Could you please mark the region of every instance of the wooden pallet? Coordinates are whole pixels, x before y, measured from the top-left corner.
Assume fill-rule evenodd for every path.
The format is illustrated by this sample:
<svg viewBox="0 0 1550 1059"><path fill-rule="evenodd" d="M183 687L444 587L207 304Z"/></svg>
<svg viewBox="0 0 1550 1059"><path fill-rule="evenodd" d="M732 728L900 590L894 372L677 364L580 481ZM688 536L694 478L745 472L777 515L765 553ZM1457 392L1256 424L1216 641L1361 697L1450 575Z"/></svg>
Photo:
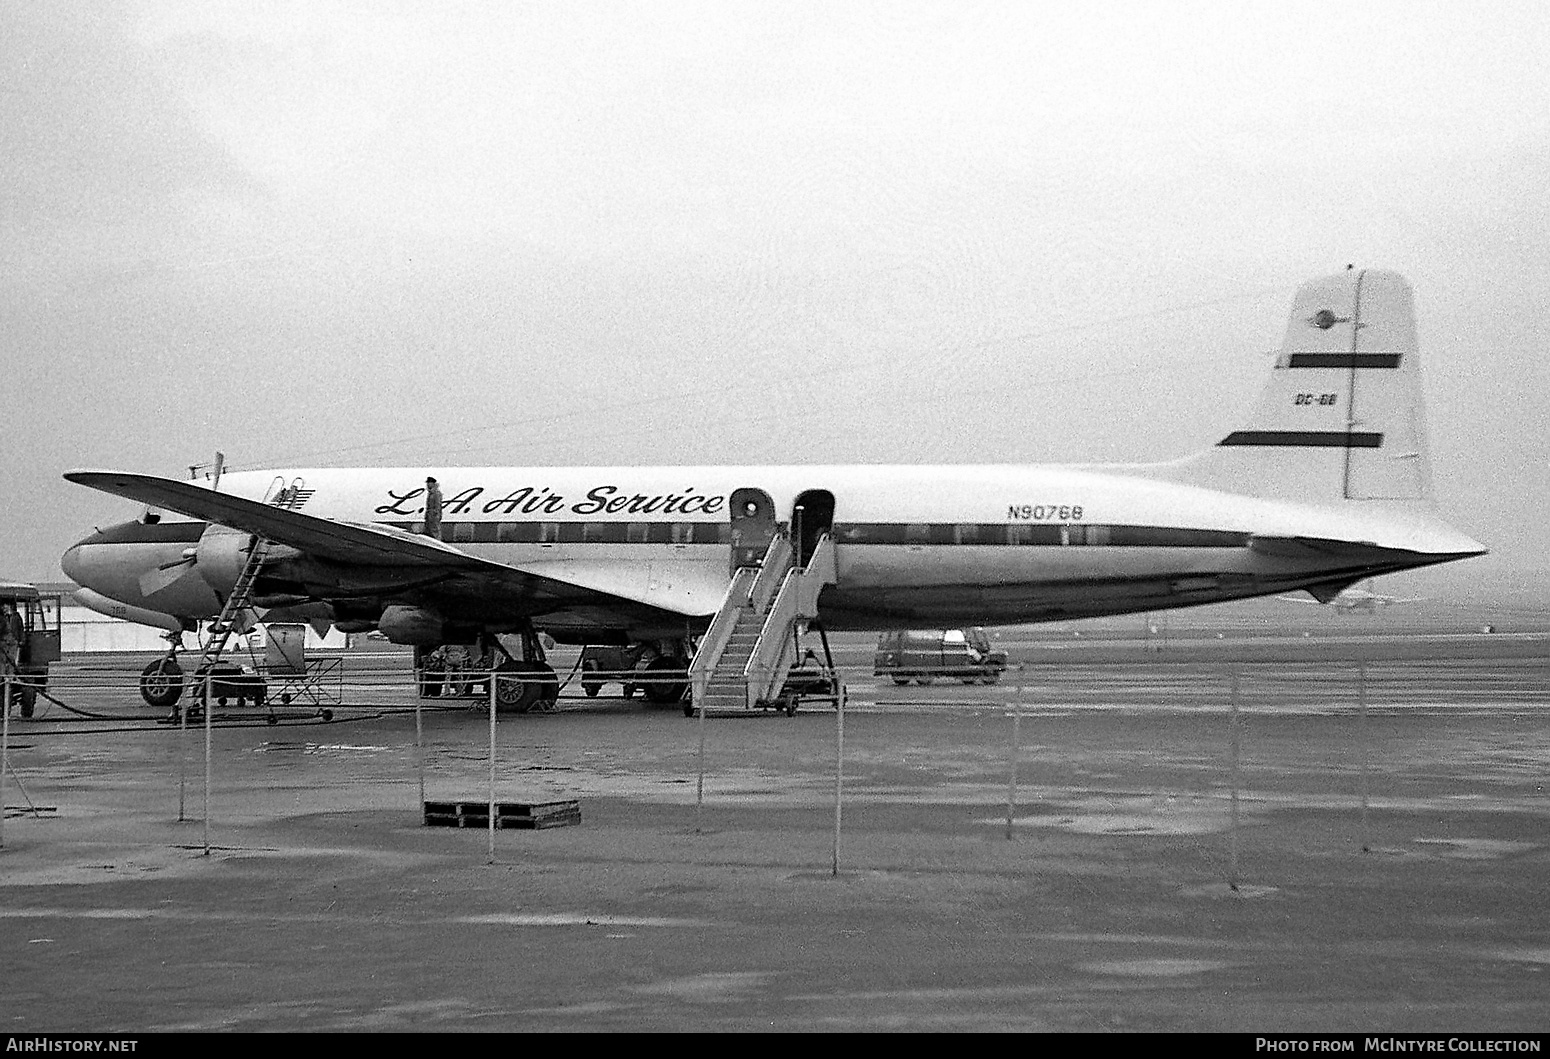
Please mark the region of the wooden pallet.
<svg viewBox="0 0 1550 1059"><path fill-rule="evenodd" d="M496 829L541 829L578 824L582 821L579 801L570 800L544 803L496 802ZM440 826L474 828L489 828L489 801L425 801L424 806L424 822L426 826Z"/></svg>

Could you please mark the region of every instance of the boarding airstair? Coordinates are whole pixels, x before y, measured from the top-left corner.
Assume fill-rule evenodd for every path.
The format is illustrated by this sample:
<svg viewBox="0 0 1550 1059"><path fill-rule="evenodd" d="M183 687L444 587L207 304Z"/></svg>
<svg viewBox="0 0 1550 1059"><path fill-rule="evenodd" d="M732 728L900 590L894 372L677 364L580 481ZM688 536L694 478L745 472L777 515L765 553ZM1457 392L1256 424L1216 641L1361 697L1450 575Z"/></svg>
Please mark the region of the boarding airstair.
<svg viewBox="0 0 1550 1059"><path fill-rule="evenodd" d="M822 535L805 566L798 565L790 537L777 533L759 566L741 567L735 574L722 605L702 640L690 669L692 696L686 715L697 709L713 710L761 708L775 705L796 658L799 626L817 617L817 597L824 586L836 582L834 551L831 536Z"/></svg>

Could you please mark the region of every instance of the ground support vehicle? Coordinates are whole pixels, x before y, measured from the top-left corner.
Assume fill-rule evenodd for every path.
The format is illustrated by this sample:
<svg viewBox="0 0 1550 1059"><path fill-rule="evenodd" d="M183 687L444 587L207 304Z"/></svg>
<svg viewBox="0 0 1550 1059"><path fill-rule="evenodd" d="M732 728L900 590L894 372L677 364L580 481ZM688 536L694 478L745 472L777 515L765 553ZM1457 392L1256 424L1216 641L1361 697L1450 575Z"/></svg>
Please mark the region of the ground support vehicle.
<svg viewBox="0 0 1550 1059"><path fill-rule="evenodd" d="M912 682L926 686L938 678L954 679L966 684L980 683L988 685L997 683L1007 664L1006 652L992 647L984 628L971 627L965 629L905 630L886 632L880 635L874 662L874 675L902 686Z"/></svg>
<svg viewBox="0 0 1550 1059"><path fill-rule="evenodd" d="M809 701L827 702L837 709L845 693L842 680L835 670L815 661L809 661L790 670L778 696L764 706L785 712L787 716L793 716L802 704Z"/></svg>
<svg viewBox="0 0 1550 1059"><path fill-rule="evenodd" d="M621 645L588 645L583 648L580 662L581 686L587 697L597 697L605 683L620 682L624 699L631 699L639 689L637 683L630 678L641 661L640 652Z"/></svg>
<svg viewBox="0 0 1550 1059"><path fill-rule="evenodd" d="M596 697L607 682L621 683L623 697L630 700L638 691L652 705L671 706L687 699L688 690L686 657L670 653L673 645L658 641L625 645L586 645L580 658L581 686L587 697Z"/></svg>
<svg viewBox="0 0 1550 1059"><path fill-rule="evenodd" d="M15 582L0 582L0 602L8 603L15 608L18 628L15 663L10 698L4 705L8 711L14 703L21 718L33 717L37 695L47 687L50 664L61 658L60 623L62 593L41 592L35 585Z"/></svg>

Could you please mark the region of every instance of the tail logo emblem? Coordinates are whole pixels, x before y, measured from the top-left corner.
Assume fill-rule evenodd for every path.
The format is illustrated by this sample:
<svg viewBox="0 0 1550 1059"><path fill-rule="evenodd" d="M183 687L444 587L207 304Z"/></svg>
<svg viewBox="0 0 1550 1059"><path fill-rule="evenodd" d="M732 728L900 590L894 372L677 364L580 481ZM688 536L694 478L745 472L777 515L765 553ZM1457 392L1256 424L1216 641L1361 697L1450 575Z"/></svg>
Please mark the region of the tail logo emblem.
<svg viewBox="0 0 1550 1059"><path fill-rule="evenodd" d="M1339 317L1329 309L1322 309L1309 318L1308 323L1312 326L1324 330L1328 330L1336 324L1350 322L1350 317Z"/></svg>

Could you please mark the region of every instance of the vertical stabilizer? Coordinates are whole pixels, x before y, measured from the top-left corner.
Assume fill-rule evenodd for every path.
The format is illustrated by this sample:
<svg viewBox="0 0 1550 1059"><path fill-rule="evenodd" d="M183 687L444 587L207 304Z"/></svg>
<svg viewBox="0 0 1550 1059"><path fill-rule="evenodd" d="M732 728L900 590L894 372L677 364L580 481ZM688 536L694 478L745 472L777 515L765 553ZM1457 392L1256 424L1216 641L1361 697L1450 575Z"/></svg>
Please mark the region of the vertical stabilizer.
<svg viewBox="0 0 1550 1059"><path fill-rule="evenodd" d="M1398 273L1375 270L1351 270L1304 284L1297 293L1280 354L1254 413L1210 449L1170 466L1170 477L1201 486L1269 498L1317 502L1380 500L1415 501L1430 498L1430 477L1416 331L1410 286Z"/></svg>

